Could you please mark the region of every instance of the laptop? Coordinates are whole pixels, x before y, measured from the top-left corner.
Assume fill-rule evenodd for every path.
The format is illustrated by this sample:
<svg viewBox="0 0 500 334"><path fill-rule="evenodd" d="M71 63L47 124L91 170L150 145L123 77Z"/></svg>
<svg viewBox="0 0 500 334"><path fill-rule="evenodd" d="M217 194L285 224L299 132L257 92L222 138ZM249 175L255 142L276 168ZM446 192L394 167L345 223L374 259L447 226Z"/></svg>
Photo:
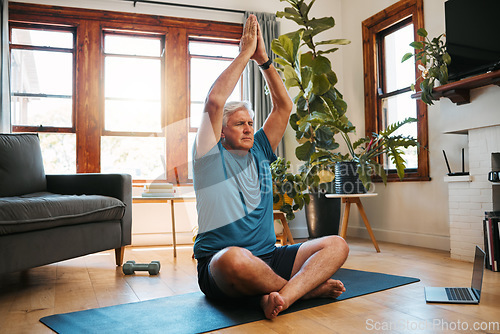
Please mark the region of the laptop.
<svg viewBox="0 0 500 334"><path fill-rule="evenodd" d="M441 287L425 287L425 294L426 302L443 303L468 304L479 304L485 264L485 253L480 247L476 246L472 277L471 288Z"/></svg>

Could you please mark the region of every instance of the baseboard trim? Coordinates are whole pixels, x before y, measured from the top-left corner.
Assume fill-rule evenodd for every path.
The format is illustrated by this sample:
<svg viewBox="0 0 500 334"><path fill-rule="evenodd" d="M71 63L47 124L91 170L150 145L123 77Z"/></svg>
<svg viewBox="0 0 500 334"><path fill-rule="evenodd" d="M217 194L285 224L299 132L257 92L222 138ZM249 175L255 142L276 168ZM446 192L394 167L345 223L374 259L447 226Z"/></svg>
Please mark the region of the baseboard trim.
<svg viewBox="0 0 500 334"><path fill-rule="evenodd" d="M394 231L378 229L372 229L377 241L381 241L427 248L449 251L450 249L450 240L448 236L442 236L426 234L412 233L398 231ZM366 239L370 239L369 235L364 226L349 226L347 236L358 237ZM309 238L307 227L299 228L295 227L290 229L294 238Z"/></svg>
<svg viewBox="0 0 500 334"><path fill-rule="evenodd" d="M450 240L449 236L444 236L425 234L404 232L400 231L394 231L378 229L372 229L377 241L382 241L394 243L428 248L447 251L450 251ZM370 238L368 233L365 227L353 226L348 226L347 238L350 236L368 239Z"/></svg>

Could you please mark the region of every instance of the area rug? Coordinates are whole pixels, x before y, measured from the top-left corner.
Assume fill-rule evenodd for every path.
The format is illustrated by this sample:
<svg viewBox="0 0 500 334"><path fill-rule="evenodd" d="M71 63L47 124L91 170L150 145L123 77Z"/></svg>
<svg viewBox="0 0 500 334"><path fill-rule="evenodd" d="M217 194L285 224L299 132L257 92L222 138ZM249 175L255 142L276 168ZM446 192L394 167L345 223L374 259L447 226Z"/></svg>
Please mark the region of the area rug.
<svg viewBox="0 0 500 334"><path fill-rule="evenodd" d="M200 292L185 294L145 301L55 315L45 317L39 320L57 333L137 333L185 333L189 334L207 332L251 322L265 319L264 315L258 305L258 299L250 299L240 303L214 302L209 300ZM320 299L300 300L282 314L289 313L380 291L420 281L416 278L341 268L332 278L342 280L347 290L338 299Z"/></svg>

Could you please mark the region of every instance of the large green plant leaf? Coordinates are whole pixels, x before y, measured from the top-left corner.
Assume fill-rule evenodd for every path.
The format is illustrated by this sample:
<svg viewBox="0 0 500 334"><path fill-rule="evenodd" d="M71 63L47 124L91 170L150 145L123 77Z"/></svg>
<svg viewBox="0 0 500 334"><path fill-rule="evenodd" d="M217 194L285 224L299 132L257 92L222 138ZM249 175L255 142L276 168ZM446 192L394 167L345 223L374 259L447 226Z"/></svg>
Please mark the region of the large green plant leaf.
<svg viewBox="0 0 500 334"><path fill-rule="evenodd" d="M324 50L320 50L316 53L319 55L322 55L332 53L338 50L340 48L330 48L332 49Z"/></svg>
<svg viewBox="0 0 500 334"><path fill-rule="evenodd" d="M316 45L326 45L330 44L341 45L346 45L351 43L351 41L347 39L333 39L324 41L316 42Z"/></svg>
<svg viewBox="0 0 500 334"><path fill-rule="evenodd" d="M292 66L287 65L284 69L285 85L289 90L291 87L300 86L300 80L296 72L292 67Z"/></svg>
<svg viewBox="0 0 500 334"><path fill-rule="evenodd" d="M279 55L291 64L294 64L296 59L303 33L303 29L279 36L278 39L274 39L271 44L271 48L275 54Z"/></svg>
<svg viewBox="0 0 500 334"><path fill-rule="evenodd" d="M288 54L287 49L290 46L286 47L286 45L291 45L292 43L291 39L287 36L285 35L280 35L278 39L274 39L271 43L271 48L273 52L286 60L289 64L293 64L293 58Z"/></svg>
<svg viewBox="0 0 500 334"><path fill-rule="evenodd" d="M395 147L391 147L389 150L388 155L391 159L394 164L395 164L398 177L402 180L404 178L405 162L402 156L403 152L399 149Z"/></svg>
<svg viewBox="0 0 500 334"><path fill-rule="evenodd" d="M275 58L274 61L275 62L283 66L283 67L287 66L291 66L291 63L286 60L287 59L279 58Z"/></svg>
<svg viewBox="0 0 500 334"><path fill-rule="evenodd" d="M300 118L299 117L296 113L294 113L290 116L289 123L293 130L298 131L298 123Z"/></svg>
<svg viewBox="0 0 500 334"><path fill-rule="evenodd" d="M334 86L338 81L338 79L334 71L331 70L326 73L326 74L329 81L332 86ZM336 99L332 99L333 102Z"/></svg>
<svg viewBox="0 0 500 334"><path fill-rule="evenodd" d="M301 6L301 12L303 16L307 18L308 14L309 13L311 8L315 2L315 0L312 0L304 11Z"/></svg>
<svg viewBox="0 0 500 334"><path fill-rule="evenodd" d="M312 84L313 84L312 88L312 92L317 95L321 95L324 94L330 89L331 85L326 75L327 74L322 74L318 75L313 75L312 80Z"/></svg>
<svg viewBox="0 0 500 334"><path fill-rule="evenodd" d="M309 86L311 82L312 74L313 76L313 71L311 67L302 67L301 70L302 85L303 89L305 86L306 93L310 90Z"/></svg>
<svg viewBox="0 0 500 334"><path fill-rule="evenodd" d="M314 74L317 75L323 74L327 73L331 71L331 63L329 59L325 57L321 56L318 56L313 59L312 64L312 69Z"/></svg>
<svg viewBox="0 0 500 334"><path fill-rule="evenodd" d="M282 18L284 17L293 21L300 25L304 25L304 22L302 18L298 12L297 13L296 9L289 7L287 7L283 10L285 11L279 11L275 14L278 18Z"/></svg>
<svg viewBox="0 0 500 334"><path fill-rule="evenodd" d="M309 101L309 113L316 112L324 113L328 112L328 108L329 109L327 105L322 97L314 94L311 94Z"/></svg>
<svg viewBox="0 0 500 334"><path fill-rule="evenodd" d="M296 148L295 152L297 159L304 161L308 161L311 155L314 153L315 149L315 144L309 141L306 141L306 142Z"/></svg>
<svg viewBox="0 0 500 334"><path fill-rule="evenodd" d="M319 141L325 142L330 141L333 139L333 131L328 127L324 126L320 126L316 129L315 133L316 139Z"/></svg>
<svg viewBox="0 0 500 334"><path fill-rule="evenodd" d="M314 18L308 21L309 25L309 26L313 29L308 31L308 32L311 37L316 35L335 26L335 20L331 17L324 17L318 19Z"/></svg>
<svg viewBox="0 0 500 334"><path fill-rule="evenodd" d="M301 53L301 66L305 67L306 66L312 67L314 57L312 52Z"/></svg>

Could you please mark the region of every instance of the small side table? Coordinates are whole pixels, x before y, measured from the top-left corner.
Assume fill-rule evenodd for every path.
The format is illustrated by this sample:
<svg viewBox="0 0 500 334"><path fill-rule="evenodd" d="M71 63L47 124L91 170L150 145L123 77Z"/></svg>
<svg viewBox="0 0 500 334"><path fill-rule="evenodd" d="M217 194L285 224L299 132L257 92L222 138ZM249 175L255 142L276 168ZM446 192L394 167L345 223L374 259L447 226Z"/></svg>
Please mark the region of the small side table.
<svg viewBox="0 0 500 334"><path fill-rule="evenodd" d="M292 235L288 225L286 217L284 213L278 210L273 210L273 215L274 220L280 220L282 224L283 228L283 235L282 244L286 245L289 241L291 245L295 243Z"/></svg>
<svg viewBox="0 0 500 334"><path fill-rule="evenodd" d="M366 193L364 194L326 194L325 196L328 198L341 198L343 204L345 202L345 207L343 217L342 225L340 235L344 239L346 236L347 229L351 203L355 203L358 208L366 228L377 252L381 252L372 230L361 201L361 198L369 197L373 197L379 195L376 193Z"/></svg>

